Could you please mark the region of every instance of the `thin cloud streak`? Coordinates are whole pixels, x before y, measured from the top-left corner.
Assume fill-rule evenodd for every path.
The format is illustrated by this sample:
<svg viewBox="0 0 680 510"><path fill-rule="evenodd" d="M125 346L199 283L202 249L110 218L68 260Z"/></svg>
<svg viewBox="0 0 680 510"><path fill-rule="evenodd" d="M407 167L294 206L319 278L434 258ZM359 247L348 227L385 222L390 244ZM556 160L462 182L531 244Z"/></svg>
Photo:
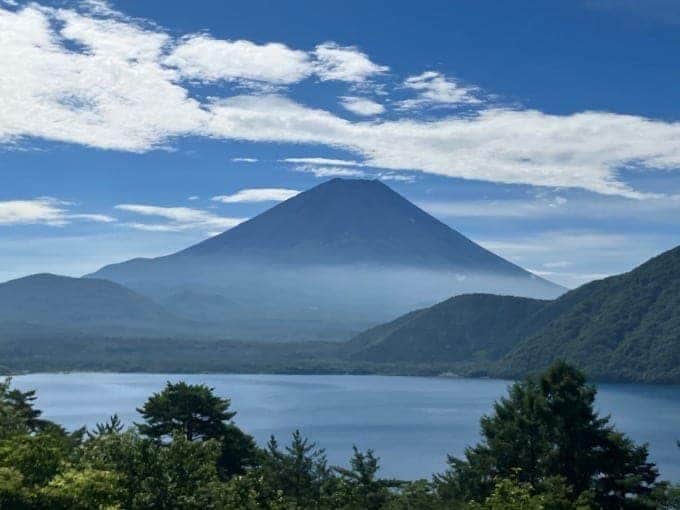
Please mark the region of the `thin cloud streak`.
<svg viewBox="0 0 680 510"><path fill-rule="evenodd" d="M58 227L64 226L78 220L102 223L114 223L116 219L107 215L90 213L74 213L71 209L75 204L50 197L41 197L30 200L18 200L0 201L0 226L41 224Z"/></svg>
<svg viewBox="0 0 680 510"><path fill-rule="evenodd" d="M244 189L230 195L221 195L213 197L212 200L218 202L226 204L239 203L252 203L278 201L283 201L293 197L300 193L300 191L286 188L255 188L251 189Z"/></svg>
<svg viewBox="0 0 680 510"><path fill-rule="evenodd" d="M138 215L160 218L168 220L164 223L148 223L136 221L124 223L128 227L139 230L154 232L177 232L189 230L198 230L206 232L212 232L216 229L221 231L232 228L247 219L241 218L221 217L205 210L183 207L168 207L143 204L120 204L115 206L115 209Z"/></svg>

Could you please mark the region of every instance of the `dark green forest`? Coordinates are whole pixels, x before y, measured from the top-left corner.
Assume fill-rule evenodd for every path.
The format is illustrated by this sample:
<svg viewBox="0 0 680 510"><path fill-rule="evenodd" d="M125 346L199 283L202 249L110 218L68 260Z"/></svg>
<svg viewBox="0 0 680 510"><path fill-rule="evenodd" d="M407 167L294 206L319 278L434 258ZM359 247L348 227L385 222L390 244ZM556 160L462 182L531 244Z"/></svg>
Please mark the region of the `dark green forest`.
<svg viewBox="0 0 680 510"><path fill-rule="evenodd" d="M680 488L659 480L657 469L649 459L646 445L637 445L594 411L595 389L578 370L564 363L556 363L543 373L512 385L507 393L480 422L482 441L467 448L462 457L448 456L448 469L428 480L398 480L381 478L379 453L348 447L349 460L346 466L331 466L321 448L297 431L283 444L273 436L263 448L237 426L237 414L228 401L208 387L177 382L150 396L139 410L140 422L124 425L115 415L91 430L68 431L44 418L35 406L36 394L13 389L10 378L0 385L0 508L15 510L30 509L251 509L290 510L301 509L336 510L493 510L680 509Z"/></svg>

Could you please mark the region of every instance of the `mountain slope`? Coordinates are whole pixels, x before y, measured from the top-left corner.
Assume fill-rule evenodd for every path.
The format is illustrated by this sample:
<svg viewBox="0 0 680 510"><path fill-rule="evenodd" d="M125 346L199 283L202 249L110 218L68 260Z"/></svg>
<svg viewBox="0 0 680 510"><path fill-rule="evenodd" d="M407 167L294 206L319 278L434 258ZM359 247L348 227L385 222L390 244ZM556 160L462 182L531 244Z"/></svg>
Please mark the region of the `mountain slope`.
<svg viewBox="0 0 680 510"><path fill-rule="evenodd" d="M195 257L245 260L295 266L323 265L372 264L438 269L464 270L513 276L532 277L527 271L490 252L426 213L379 181L333 179L300 194L225 232L170 256L152 259L157 262L170 260L176 262L187 261ZM106 267L94 274L101 276L124 277L125 269L142 264L150 267L148 259L136 259L130 262ZM560 287L543 282L554 291L559 291Z"/></svg>
<svg viewBox="0 0 680 510"><path fill-rule="evenodd" d="M472 294L454 297L428 308L409 313L389 323L375 327L357 336L346 345L350 359L377 362L438 363L498 360L542 321L540 312L547 306L547 301L525 298L479 294Z"/></svg>
<svg viewBox="0 0 680 510"><path fill-rule="evenodd" d="M543 369L556 359L564 359L585 369L591 377L602 380L654 382L680 382L680 246L654 258L628 273L589 283L552 301L540 301L514 297L475 295L455 297L430 308L409 313L392 322L371 329L357 336L345 346L350 359L383 363L467 363L494 376L516 378Z"/></svg>
<svg viewBox="0 0 680 510"><path fill-rule="evenodd" d="M13 331L20 331L23 327L31 329L40 326L50 326L56 328L67 328L80 331L102 331L115 327L112 331L119 335L129 328L138 331L177 326L181 323L174 316L152 301L118 284L106 280L73 278L49 274L36 274L0 284L0 322L11 326Z"/></svg>
<svg viewBox="0 0 680 510"><path fill-rule="evenodd" d="M555 359L563 359L574 362L599 379L680 382L680 246L654 258L630 272L590 283L568 293L550 305L556 318L520 343L502 359L494 372L499 375L512 376L542 369Z"/></svg>
<svg viewBox="0 0 680 510"><path fill-rule="evenodd" d="M137 259L104 267L92 276L116 281L170 307L172 312L191 319L219 323L230 336L243 339L280 339L290 340L317 339L346 339L369 326L391 319L414 308L428 306L452 295L474 292L487 292L545 298L560 295L564 289L532 274L483 248L423 211L379 181L333 179L285 201L228 231L174 254L153 259ZM184 301L182 295L192 295L190 306L173 306Z"/></svg>
<svg viewBox="0 0 680 510"><path fill-rule="evenodd" d="M182 256L198 255L203 256L224 255L296 265L323 264L355 264L360 263L428 268L444 268L527 276L526 271L479 246L449 227L432 217L379 181L333 179L276 206L254 218L226 232L180 252Z"/></svg>

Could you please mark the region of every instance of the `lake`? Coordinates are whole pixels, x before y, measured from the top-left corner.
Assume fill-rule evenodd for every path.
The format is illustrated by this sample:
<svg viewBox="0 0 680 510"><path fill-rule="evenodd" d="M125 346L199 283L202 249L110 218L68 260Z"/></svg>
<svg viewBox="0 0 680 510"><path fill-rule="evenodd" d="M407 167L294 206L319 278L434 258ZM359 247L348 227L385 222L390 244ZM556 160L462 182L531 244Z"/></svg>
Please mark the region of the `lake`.
<svg viewBox="0 0 680 510"><path fill-rule="evenodd" d="M411 479L429 476L444 469L447 452L457 455L479 439L479 418L492 410L492 403L505 393L509 382L501 380L370 376L196 374L192 375L91 373L33 374L14 377L14 384L23 390L37 389L39 406L47 417L71 429L84 425L91 427L116 412L128 425L139 418L135 411L151 393L161 390L167 380L206 384L215 388L217 393L232 400L232 408L238 412L235 422L263 445L273 433L281 443L287 443L290 433L297 428L325 449L332 464L347 464L353 443L362 449L373 448L381 460L383 476ZM649 442L652 460L657 463L664 478L680 482L680 449L675 445L680 436L680 386L616 385L599 385L597 406L602 413L611 414L615 425L639 442Z"/></svg>

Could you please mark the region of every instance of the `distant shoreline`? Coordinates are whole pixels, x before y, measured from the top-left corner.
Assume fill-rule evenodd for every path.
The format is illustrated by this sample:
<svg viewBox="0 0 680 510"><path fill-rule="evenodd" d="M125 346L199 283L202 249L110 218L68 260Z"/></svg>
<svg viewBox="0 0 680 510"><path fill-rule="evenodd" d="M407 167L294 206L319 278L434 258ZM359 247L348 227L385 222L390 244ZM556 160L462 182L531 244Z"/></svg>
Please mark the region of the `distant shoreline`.
<svg viewBox="0 0 680 510"><path fill-rule="evenodd" d="M79 368L46 370L39 369L5 372L0 372L0 377L14 377L45 374L45 375L98 374L161 375L245 375L300 376L345 376L368 377L372 376L435 379L455 379L504 381L509 384L530 375L520 376L513 378L492 375L494 374L480 375L463 373L459 374L442 372L437 373L426 370L400 370L395 367L376 367L376 370L342 370L338 369L320 370L307 370L301 369L293 370L279 369L261 370L255 369L247 370L243 369L231 370L184 370L180 369L166 370L155 369L151 370L91 369L84 367ZM641 385L657 387L666 386L672 387L680 386L680 382L658 381L639 381L627 379L601 378L593 377L589 381L594 384L632 385L636 386Z"/></svg>

